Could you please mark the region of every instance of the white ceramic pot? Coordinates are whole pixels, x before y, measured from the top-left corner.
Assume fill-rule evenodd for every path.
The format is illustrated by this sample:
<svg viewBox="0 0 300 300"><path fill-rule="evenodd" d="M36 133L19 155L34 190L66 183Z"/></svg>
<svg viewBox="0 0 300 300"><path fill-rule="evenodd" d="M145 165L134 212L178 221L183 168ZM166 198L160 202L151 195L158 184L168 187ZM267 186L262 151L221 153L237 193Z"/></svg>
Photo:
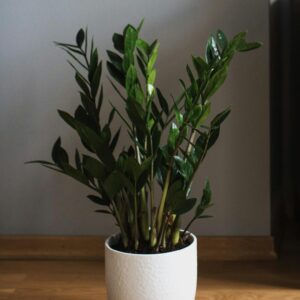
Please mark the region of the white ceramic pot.
<svg viewBox="0 0 300 300"><path fill-rule="evenodd" d="M112 236L105 241L105 272L108 300L195 300L197 283L197 238L192 234L193 242L185 248L176 251L160 254L133 254L117 251L110 247L115 243L118 236Z"/></svg>

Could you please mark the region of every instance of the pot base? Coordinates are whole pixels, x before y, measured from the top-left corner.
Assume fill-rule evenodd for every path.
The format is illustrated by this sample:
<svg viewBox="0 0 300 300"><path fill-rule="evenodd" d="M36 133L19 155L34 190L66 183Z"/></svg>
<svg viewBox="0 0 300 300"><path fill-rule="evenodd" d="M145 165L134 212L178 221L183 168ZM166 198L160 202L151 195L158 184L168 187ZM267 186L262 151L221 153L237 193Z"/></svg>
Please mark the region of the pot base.
<svg viewBox="0 0 300 300"><path fill-rule="evenodd" d="M117 236L113 236L106 240L105 247L105 266L107 293L109 300L195 300L197 283L197 240L195 236L191 234L193 241L189 246L172 252L153 254L136 254L121 252L112 248L110 245L113 245L116 240Z"/></svg>

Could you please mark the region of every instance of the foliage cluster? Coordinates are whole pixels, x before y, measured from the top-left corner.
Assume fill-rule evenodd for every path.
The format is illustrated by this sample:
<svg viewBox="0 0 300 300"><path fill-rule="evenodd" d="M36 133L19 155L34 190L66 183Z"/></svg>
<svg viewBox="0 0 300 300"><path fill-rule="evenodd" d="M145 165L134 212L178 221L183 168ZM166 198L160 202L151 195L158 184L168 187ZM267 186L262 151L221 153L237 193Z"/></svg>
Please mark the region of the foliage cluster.
<svg viewBox="0 0 300 300"><path fill-rule="evenodd" d="M73 115L61 110L57 111L61 118L78 133L87 153L80 153L76 148L74 164L70 162L69 156L58 138L52 149L52 162L44 161L33 161L46 167L69 176L90 188L94 192L88 198L99 206L96 212L113 215L120 230L123 251L141 253L152 253L170 251L184 245L188 235L188 229L195 220L208 217L204 211L211 206L211 192L208 180L204 185L203 193L199 198L190 197L191 186L195 175L210 148L214 145L219 136L221 125L230 113L229 108L219 113L208 122L211 109L211 98L225 81L232 58L238 52L248 51L259 47L260 43L249 43L245 41L246 32L241 32L229 40L221 30L208 38L204 58L192 55L192 66L186 65L188 81L179 80L183 92L176 98L167 99L156 85L156 72L155 63L157 59L159 44L157 40L149 43L140 37L142 22L137 28L128 24L121 34L115 33L112 38L115 51L107 51L108 58L107 65L111 83L124 105L124 113L111 103L111 110L107 120L100 114L104 98L103 87L101 83L102 62L94 45L93 39L89 40L87 30L80 29L73 44L57 43L71 58L70 64L75 71L75 79L79 87L81 102ZM130 139L130 144L119 153L115 150L122 128L113 133L111 125L116 115L121 119ZM194 208L194 216L182 232L180 222L181 216ZM155 186L157 182L161 188L159 195L155 195ZM163 140L161 134L167 130L167 140Z"/></svg>

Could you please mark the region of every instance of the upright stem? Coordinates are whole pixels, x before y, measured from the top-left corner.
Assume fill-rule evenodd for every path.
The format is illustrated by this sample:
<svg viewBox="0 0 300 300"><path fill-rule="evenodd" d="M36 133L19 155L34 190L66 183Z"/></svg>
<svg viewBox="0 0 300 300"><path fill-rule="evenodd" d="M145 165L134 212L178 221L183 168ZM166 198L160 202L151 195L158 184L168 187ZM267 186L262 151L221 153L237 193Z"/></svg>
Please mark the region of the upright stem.
<svg viewBox="0 0 300 300"><path fill-rule="evenodd" d="M136 184L135 182L134 199L134 224L135 222L134 226L135 230L134 235L135 241L134 246L135 250L138 250L139 243L138 236L138 216L137 201Z"/></svg>
<svg viewBox="0 0 300 300"><path fill-rule="evenodd" d="M114 201L112 199L112 203L114 210L117 221L117 222L119 225L121 232L122 239L124 247L127 248L128 246L128 238L125 230L124 229L120 215L118 210Z"/></svg>
<svg viewBox="0 0 300 300"><path fill-rule="evenodd" d="M149 232L149 219L147 208L147 203L145 187L142 187L141 192L141 211L142 213L140 217L141 226L141 230L143 237L146 241L148 241L150 237ZM142 163L140 151L139 147L135 143L137 159L139 164L141 164Z"/></svg>
<svg viewBox="0 0 300 300"><path fill-rule="evenodd" d="M170 183L171 175L171 167L169 167L166 177L163 189L162 196L159 208L157 219L157 231L159 232L161 231L161 227L162 223L164 209L166 200L169 187Z"/></svg>

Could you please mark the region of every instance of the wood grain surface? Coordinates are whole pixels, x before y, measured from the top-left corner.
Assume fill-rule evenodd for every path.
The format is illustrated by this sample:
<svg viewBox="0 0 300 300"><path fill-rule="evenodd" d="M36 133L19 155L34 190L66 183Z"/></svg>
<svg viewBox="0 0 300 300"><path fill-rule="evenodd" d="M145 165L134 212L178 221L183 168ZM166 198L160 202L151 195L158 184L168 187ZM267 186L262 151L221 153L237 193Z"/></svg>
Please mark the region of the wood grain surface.
<svg viewBox="0 0 300 300"><path fill-rule="evenodd" d="M36 260L30 261L7 261L1 260L0 265L0 300L106 300L106 293L104 279L104 260L90 261L71 260L49 261ZM300 274L299 261L280 261L255 262L235 261L207 261L199 263L199 275L197 295L197 300L300 300Z"/></svg>
<svg viewBox="0 0 300 300"><path fill-rule="evenodd" d="M105 237L85 236L0 236L0 259L91 259L91 260L104 258L104 245ZM247 236L245 237L202 237L198 238L198 255L200 260L263 260L274 260L276 257L273 247L273 240L270 236L254 237Z"/></svg>

